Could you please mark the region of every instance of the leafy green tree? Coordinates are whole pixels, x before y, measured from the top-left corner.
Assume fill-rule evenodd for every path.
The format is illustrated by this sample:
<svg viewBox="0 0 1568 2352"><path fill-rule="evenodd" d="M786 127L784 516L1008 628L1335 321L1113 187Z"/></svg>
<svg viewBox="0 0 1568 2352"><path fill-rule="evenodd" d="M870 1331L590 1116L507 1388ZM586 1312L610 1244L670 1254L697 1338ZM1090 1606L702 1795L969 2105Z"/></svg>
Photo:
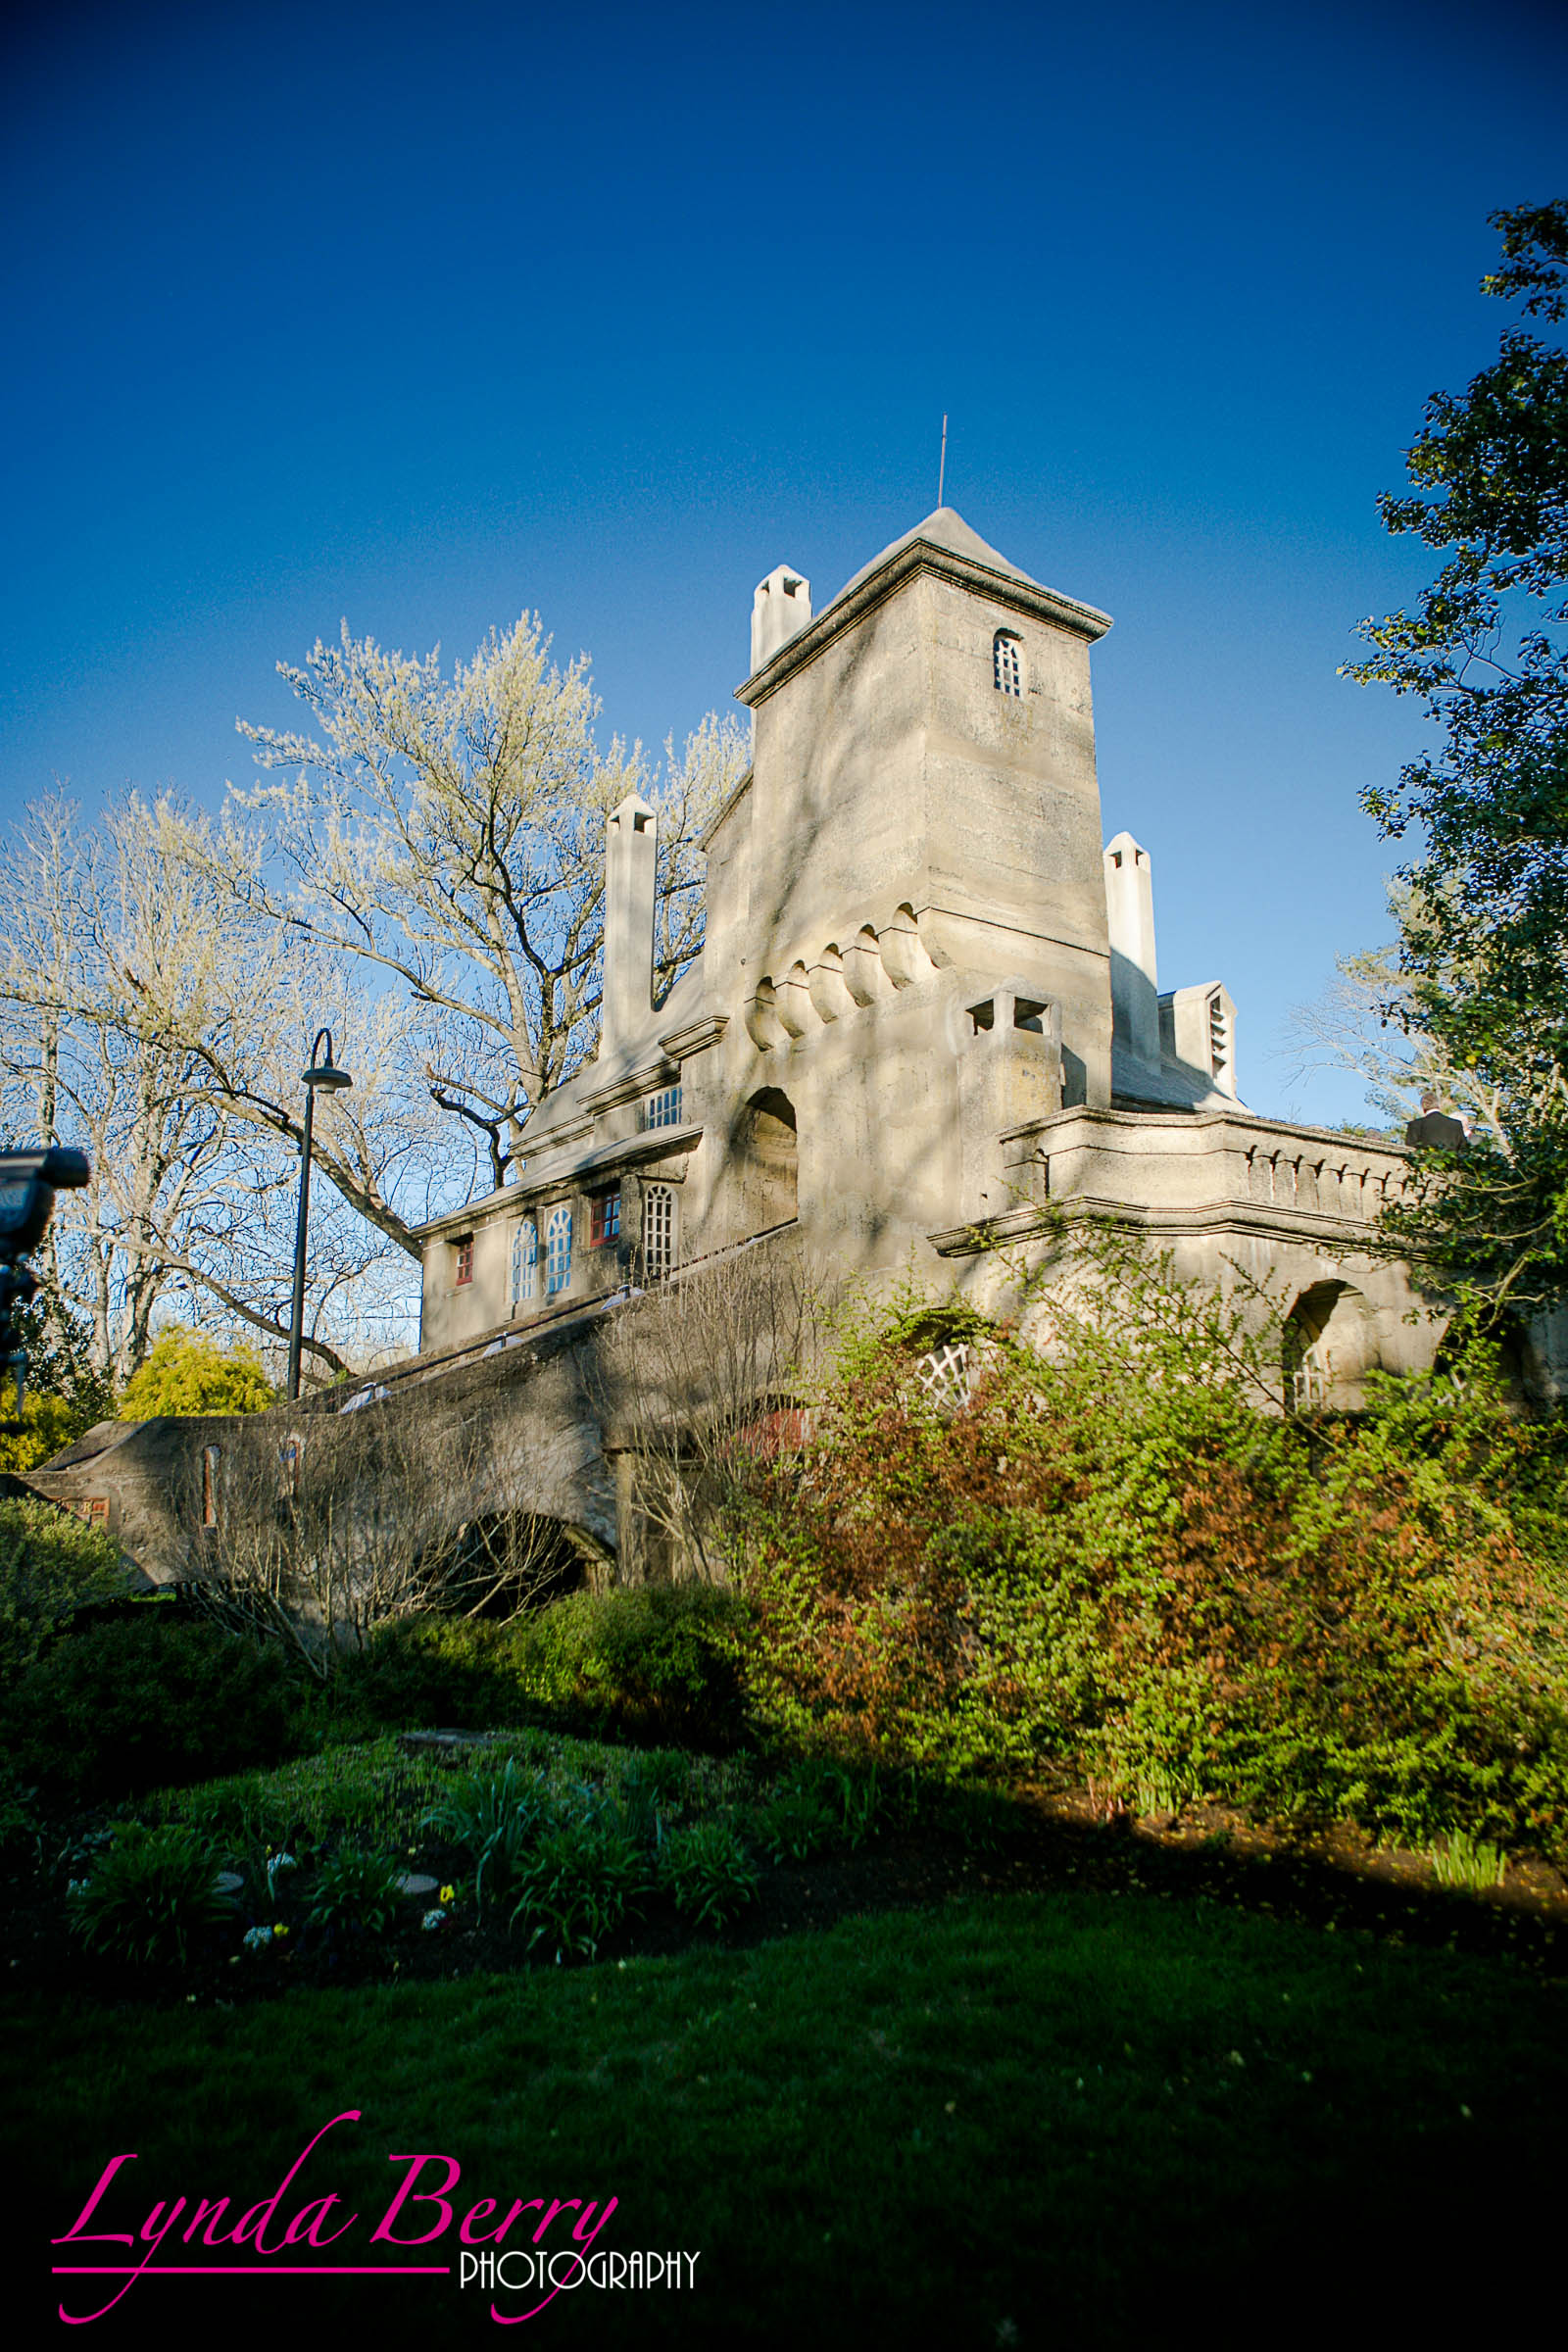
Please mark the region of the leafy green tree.
<svg viewBox="0 0 1568 2352"><path fill-rule="evenodd" d="M0 1416L21 1420L22 1428L0 1433L0 1472L24 1475L74 1442L93 1424L114 1417L114 1386L92 1368L88 1331L46 1278L44 1282L37 1300L16 1311L26 1354L27 1369L23 1409L17 1416L14 1383L8 1378L0 1387Z"/></svg>
<svg viewBox="0 0 1568 2352"><path fill-rule="evenodd" d="M202 1332L169 1329L156 1340L141 1367L127 1383L121 1396L119 1418L129 1420L211 1414L244 1414L265 1411L278 1399L256 1353L240 1345L225 1350Z"/></svg>
<svg viewBox="0 0 1568 2352"><path fill-rule="evenodd" d="M1522 303L1524 318L1556 332L1546 340L1519 322L1504 329L1497 359L1459 395L1434 394L1406 463L1413 493L1381 500L1386 527L1446 553L1441 570L1411 609L1361 626L1372 653L1347 674L1422 698L1444 740L1362 798L1388 839L1412 839L1415 854L1401 869L1399 986L1384 1007L1390 1019L1424 1040L1496 1108L1466 1154L1431 1161L1393 1223L1397 1240L1446 1279L1498 1303L1542 1304L1568 1293L1568 354L1560 331L1568 312L1568 201L1494 213L1502 240L1503 266L1481 281L1486 294Z"/></svg>

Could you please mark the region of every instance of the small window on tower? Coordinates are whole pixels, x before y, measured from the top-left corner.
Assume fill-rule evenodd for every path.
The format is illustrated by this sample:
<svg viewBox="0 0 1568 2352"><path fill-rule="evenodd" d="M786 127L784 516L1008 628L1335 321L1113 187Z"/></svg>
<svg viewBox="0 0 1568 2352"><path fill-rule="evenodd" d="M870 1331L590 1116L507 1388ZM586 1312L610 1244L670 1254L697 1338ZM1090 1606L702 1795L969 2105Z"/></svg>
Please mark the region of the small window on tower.
<svg viewBox="0 0 1568 2352"><path fill-rule="evenodd" d="M1014 632L999 631L994 636L994 681L997 691L1012 697L1021 697L1021 640Z"/></svg>
<svg viewBox="0 0 1568 2352"><path fill-rule="evenodd" d="M471 1234L458 1239L454 1245L454 1278L456 1286L461 1287L470 1284L472 1279L473 1253L473 1239Z"/></svg>

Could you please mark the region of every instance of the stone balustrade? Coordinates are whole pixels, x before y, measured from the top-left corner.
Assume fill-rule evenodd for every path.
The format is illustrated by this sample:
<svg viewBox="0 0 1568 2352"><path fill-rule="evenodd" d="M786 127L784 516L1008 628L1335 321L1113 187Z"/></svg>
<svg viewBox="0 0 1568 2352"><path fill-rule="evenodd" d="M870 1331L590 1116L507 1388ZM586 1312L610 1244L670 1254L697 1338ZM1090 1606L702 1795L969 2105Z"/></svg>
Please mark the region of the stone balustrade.
<svg viewBox="0 0 1568 2352"><path fill-rule="evenodd" d="M1243 1111L1122 1111L1079 1106L1004 1131L996 1144L1004 1194L1013 1204L981 1224L930 1236L944 1255L958 1255L1044 1227L1053 1211L1107 1216L1173 1235L1219 1230L1343 1242L1368 1230L1405 1183L1409 1156L1399 1145L1266 1120Z"/></svg>

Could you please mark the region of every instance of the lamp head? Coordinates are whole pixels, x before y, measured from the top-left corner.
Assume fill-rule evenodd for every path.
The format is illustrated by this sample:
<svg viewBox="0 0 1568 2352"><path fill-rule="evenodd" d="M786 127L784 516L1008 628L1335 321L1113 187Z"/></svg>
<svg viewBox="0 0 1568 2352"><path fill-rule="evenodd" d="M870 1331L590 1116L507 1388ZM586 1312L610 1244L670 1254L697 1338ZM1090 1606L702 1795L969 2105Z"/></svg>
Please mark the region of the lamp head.
<svg viewBox="0 0 1568 2352"><path fill-rule="evenodd" d="M302 1082L309 1087L336 1091L352 1086L353 1081L348 1071L333 1067L331 1033L323 1027L318 1034L313 1044L310 1065L302 1075Z"/></svg>

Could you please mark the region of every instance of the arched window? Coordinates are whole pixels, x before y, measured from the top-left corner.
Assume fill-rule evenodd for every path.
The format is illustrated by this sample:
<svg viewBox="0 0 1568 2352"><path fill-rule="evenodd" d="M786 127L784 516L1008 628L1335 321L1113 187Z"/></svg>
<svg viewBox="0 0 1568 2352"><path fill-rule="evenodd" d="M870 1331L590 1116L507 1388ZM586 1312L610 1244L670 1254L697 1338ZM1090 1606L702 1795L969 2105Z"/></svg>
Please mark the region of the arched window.
<svg viewBox="0 0 1568 2352"><path fill-rule="evenodd" d="M994 636L994 684L999 692L1013 697L1021 697L1021 641L1015 633L1000 629Z"/></svg>
<svg viewBox="0 0 1568 2352"><path fill-rule="evenodd" d="M552 1212L547 1225L547 1297L553 1298L567 1288L571 1274L572 1211L564 1203Z"/></svg>
<svg viewBox="0 0 1568 2352"><path fill-rule="evenodd" d="M675 1265L675 1199L673 1188L663 1185L648 1185L644 1191L643 1236L644 1279L650 1283L664 1279Z"/></svg>
<svg viewBox="0 0 1568 2352"><path fill-rule="evenodd" d="M535 1297L538 1250L537 1227L533 1219L527 1218L520 1221L514 1231L512 1255L512 1303L514 1310L521 1303L531 1301Z"/></svg>

